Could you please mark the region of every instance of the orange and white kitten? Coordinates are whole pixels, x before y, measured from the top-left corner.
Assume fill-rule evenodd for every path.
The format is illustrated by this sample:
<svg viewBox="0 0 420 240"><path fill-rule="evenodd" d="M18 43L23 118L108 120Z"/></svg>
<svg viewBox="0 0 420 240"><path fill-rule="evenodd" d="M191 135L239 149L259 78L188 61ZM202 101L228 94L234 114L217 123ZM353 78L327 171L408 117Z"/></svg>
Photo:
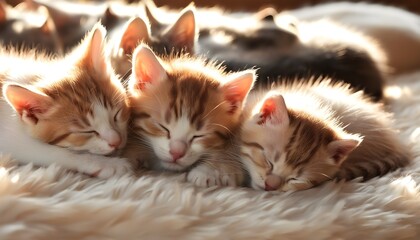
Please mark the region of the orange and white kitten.
<svg viewBox="0 0 420 240"><path fill-rule="evenodd" d="M195 26L187 23L195 23L192 10L185 10L173 24L167 25L164 28L157 32L151 32L148 26L140 17L133 17L123 25L115 28L111 34L111 43L109 53L112 65L119 75L124 76L131 68L131 57L136 46L142 42L147 44L159 55L166 55L184 52L192 53L196 32Z"/></svg>
<svg viewBox="0 0 420 240"><path fill-rule="evenodd" d="M10 52L1 49L0 56L2 64L0 68L0 76L3 98L0 102L0 153L9 154L15 159L22 163L32 163L36 165L45 166L55 163L63 167L104 178L129 172L130 166L127 160L117 157L109 157L103 156L114 153L125 145L127 136L127 124L130 113L124 88L114 73L103 53L106 30L98 23L76 49L62 59L53 59L41 54L33 52L28 53Z"/></svg>
<svg viewBox="0 0 420 240"><path fill-rule="evenodd" d="M244 120L241 139L242 145L241 155L251 178L251 184L254 189L277 190L282 191L307 189L334 178L349 180L360 176L367 180L408 164L410 157L408 149L400 142L396 133L393 129L391 117L382 109L382 105L370 102L361 92L354 93L345 85L332 84L329 81L298 83L291 85L280 85L268 91L257 91L249 96L244 111Z"/></svg>
<svg viewBox="0 0 420 240"><path fill-rule="evenodd" d="M235 136L240 127L243 102L251 88L255 79L254 71L248 71L226 74L216 66L197 59L182 57L159 59L146 45L140 45L133 54L133 72L129 84L129 96L133 119L130 128L140 141L137 150L139 154L133 155L151 169L187 172L187 180L200 186L227 185L233 186L241 184L244 179L243 170L238 157L234 151L238 144L234 144Z"/></svg>

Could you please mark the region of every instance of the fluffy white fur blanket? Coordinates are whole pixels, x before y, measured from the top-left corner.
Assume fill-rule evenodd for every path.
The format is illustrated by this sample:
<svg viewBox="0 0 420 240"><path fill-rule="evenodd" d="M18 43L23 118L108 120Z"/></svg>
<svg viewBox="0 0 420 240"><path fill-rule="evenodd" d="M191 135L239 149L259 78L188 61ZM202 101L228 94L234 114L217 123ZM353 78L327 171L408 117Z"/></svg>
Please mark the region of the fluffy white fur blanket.
<svg viewBox="0 0 420 240"><path fill-rule="evenodd" d="M396 125L401 131L401 135L410 145L415 157L412 165L407 168L367 182L328 183L316 188L296 193L268 193L245 189L224 188L220 189L199 189L178 180L179 176L146 176L136 179L129 177L116 178L104 181L65 171L56 166L45 168L35 168L31 165L19 166L6 156L0 157L0 239L253 239L420 239L420 73L392 79L387 89L390 111L395 112Z"/></svg>

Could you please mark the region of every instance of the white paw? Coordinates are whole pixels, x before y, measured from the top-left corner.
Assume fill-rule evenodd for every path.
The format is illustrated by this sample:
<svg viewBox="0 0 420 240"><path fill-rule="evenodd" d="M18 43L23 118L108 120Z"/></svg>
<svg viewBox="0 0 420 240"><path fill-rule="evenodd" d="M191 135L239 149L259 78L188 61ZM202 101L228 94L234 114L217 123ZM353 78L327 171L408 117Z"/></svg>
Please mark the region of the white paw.
<svg viewBox="0 0 420 240"><path fill-rule="evenodd" d="M236 180L233 174L224 173L205 164L201 164L194 168L189 171L187 175L187 181L193 183L197 186L203 187L220 186L236 186Z"/></svg>
<svg viewBox="0 0 420 240"><path fill-rule="evenodd" d="M131 172L132 168L130 164L127 159L116 157L109 157L92 155L86 163L82 164L82 166L78 166L78 171L79 171L92 176L105 179L115 176L121 176Z"/></svg>

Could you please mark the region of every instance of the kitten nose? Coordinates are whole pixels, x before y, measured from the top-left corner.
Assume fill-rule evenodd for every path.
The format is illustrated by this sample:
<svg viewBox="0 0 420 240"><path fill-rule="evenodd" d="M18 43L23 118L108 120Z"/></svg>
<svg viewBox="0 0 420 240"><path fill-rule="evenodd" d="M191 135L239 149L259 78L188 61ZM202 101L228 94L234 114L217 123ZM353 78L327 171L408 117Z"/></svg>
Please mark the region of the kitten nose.
<svg viewBox="0 0 420 240"><path fill-rule="evenodd" d="M103 134L102 137L105 141L106 140L109 146L116 149L120 146L122 142L122 138L121 138L120 134L115 131L111 130L113 131L108 131Z"/></svg>
<svg viewBox="0 0 420 240"><path fill-rule="evenodd" d="M265 190L268 191L274 191L278 189L281 186L282 182L281 178L279 176L273 175L268 175L265 181Z"/></svg>
<svg viewBox="0 0 420 240"><path fill-rule="evenodd" d="M122 142L120 137L117 137L119 138L114 140L110 142L108 142L108 144L109 146L117 149L121 144L121 142Z"/></svg>
<svg viewBox="0 0 420 240"><path fill-rule="evenodd" d="M169 153L171 154L173 162L177 162L176 161L184 156L186 152L187 146L187 144L183 141L178 140L170 142L170 148Z"/></svg>

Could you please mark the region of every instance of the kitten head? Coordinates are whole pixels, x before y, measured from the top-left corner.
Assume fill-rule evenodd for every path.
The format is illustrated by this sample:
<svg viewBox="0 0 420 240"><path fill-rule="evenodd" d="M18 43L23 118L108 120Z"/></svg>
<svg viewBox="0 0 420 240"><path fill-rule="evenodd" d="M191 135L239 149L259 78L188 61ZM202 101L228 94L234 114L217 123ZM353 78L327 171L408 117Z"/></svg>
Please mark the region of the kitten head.
<svg viewBox="0 0 420 240"><path fill-rule="evenodd" d="M0 41L5 45L11 44L16 47L27 47L40 49L48 51L50 53L62 53L62 45L57 34L55 25L51 18L47 8L43 7L39 7L36 11L32 10L26 10L18 8L11 8L3 2L0 2Z"/></svg>
<svg viewBox="0 0 420 240"><path fill-rule="evenodd" d="M154 16L153 12L156 12L157 8L152 1L146 1L145 5L145 12L150 24L151 36L161 43L160 44L154 43L161 46L159 48L152 45L151 46L154 51L160 54L167 54L173 52L178 52L181 50L188 53L192 53L194 50L194 46L197 36L197 30L195 16L195 8L193 4L191 4L182 10L176 20L170 23L162 16L161 17L166 21L161 21Z"/></svg>
<svg viewBox="0 0 420 240"><path fill-rule="evenodd" d="M98 23L82 42L80 46L64 59L45 63L51 65L51 71L23 77L31 78L26 85L12 82L6 83L3 87L3 95L19 116L23 125L31 136L47 143L74 150L83 151L104 155L109 154L123 147L126 141L126 129L129 116L128 104L124 89L110 67L103 53L105 29Z"/></svg>
<svg viewBox="0 0 420 240"><path fill-rule="evenodd" d="M189 167L210 152L219 150L225 147L231 140L240 123L243 102L254 82L254 72L249 71L226 75L219 69L201 61L187 58L177 58L165 60L158 59L148 47L140 45L135 51L133 58L133 73L129 85L130 100L133 118L132 127L134 132L146 139L147 144L157 157L161 167L171 170L183 170Z"/></svg>
<svg viewBox="0 0 420 240"><path fill-rule="evenodd" d="M270 191L283 191L308 189L334 177L340 166L347 157L359 144L361 140L358 136L348 134L338 128L334 129L315 117L299 112L287 109L283 97L279 95L270 95L260 102L244 123L241 137L242 143L241 156L251 177L252 188Z"/></svg>
<svg viewBox="0 0 420 240"><path fill-rule="evenodd" d="M143 20L138 17L133 18L126 22L117 35L111 50L111 61L118 74L123 75L131 69L131 58L134 48L141 42L148 44L158 55L168 55L172 53L178 53L183 52L192 53L196 34L194 14L192 10L185 10L174 24L166 25L156 32L152 32Z"/></svg>

